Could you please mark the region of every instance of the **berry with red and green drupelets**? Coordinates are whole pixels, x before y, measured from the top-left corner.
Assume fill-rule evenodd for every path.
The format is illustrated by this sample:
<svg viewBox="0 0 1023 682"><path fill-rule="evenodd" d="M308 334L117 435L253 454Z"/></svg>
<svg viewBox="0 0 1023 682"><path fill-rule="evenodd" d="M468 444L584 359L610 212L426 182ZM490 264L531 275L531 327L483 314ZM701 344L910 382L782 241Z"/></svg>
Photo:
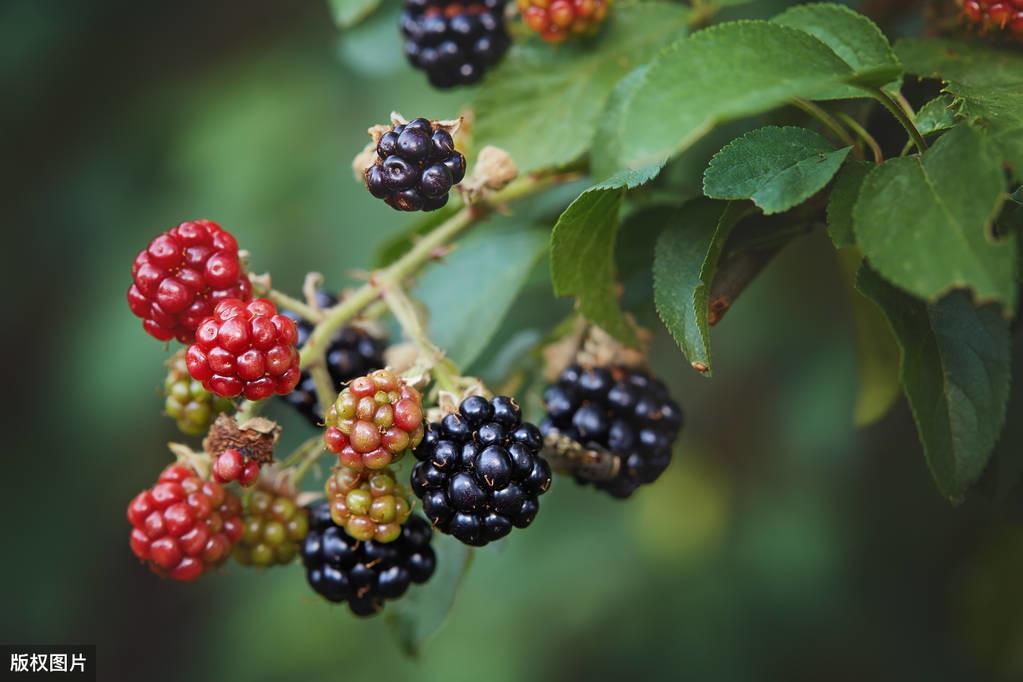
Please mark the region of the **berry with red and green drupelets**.
<svg viewBox="0 0 1023 682"><path fill-rule="evenodd" d="M365 468L375 470L383 469L398 461L408 450L415 447L422 439L424 432L422 402L419 392L391 371L383 369L353 380L342 391L326 415L325 444L330 451L338 455L341 465L360 471Z"/></svg>
<svg viewBox="0 0 1023 682"><path fill-rule="evenodd" d="M164 383L165 399L164 412L175 420L180 431L187 435L195 436L204 434L209 428L218 414L228 411L234 407L231 400L214 396L188 374L183 351L174 356L169 363L169 371Z"/></svg>
<svg viewBox="0 0 1023 682"><path fill-rule="evenodd" d="M220 483L238 482L242 487L250 487L258 480L261 466L260 462L245 456L240 450L232 448L225 450L214 459L211 469L211 473L216 481Z"/></svg>
<svg viewBox="0 0 1023 682"><path fill-rule="evenodd" d="M374 471L370 470L358 471L339 465L327 480L325 490L331 516L335 524L344 528L347 534L357 540L373 540L383 543L393 542L401 535L401 526L409 517L411 510L409 493L401 486L396 483L393 473L389 470Z"/></svg>
<svg viewBox="0 0 1023 682"><path fill-rule="evenodd" d="M355 325L346 325L332 339L325 354L327 368L333 385L335 389L357 377L368 373L385 365L383 354L387 343ZM295 390L281 398L291 405L314 426L322 426L324 418L318 404L314 380L308 372L303 372ZM281 312L294 321L298 330L298 348L302 349L312 332L313 325L290 311ZM321 290L317 295L317 303L321 309L326 309L336 304L338 300Z"/></svg>
<svg viewBox="0 0 1023 682"><path fill-rule="evenodd" d="M1023 38L1023 0L959 0L963 18L970 24L976 27L982 32L1006 32L1018 38Z"/></svg>
<svg viewBox="0 0 1023 682"><path fill-rule="evenodd" d="M166 341L175 338L185 344L192 343L196 329L202 321L211 315L217 302L226 299L248 300L251 296L251 285L240 261L237 242L231 234L212 221L199 220L182 223L155 238L135 259L132 269L132 282L127 295L132 313L143 319L144 330L158 340Z"/></svg>
<svg viewBox="0 0 1023 682"><path fill-rule="evenodd" d="M430 83L436 88L446 88L477 83L488 69L498 63L507 51L511 43L505 24L504 14L505 0L489 0L461 2L446 0L406 0L401 18L401 26L406 57L413 66L425 72Z"/></svg>
<svg viewBox="0 0 1023 682"><path fill-rule="evenodd" d="M240 564L261 567L288 564L295 558L308 531L307 510L298 506L291 497L262 490L255 490L247 498L242 515L243 533L234 549L234 557Z"/></svg>
<svg viewBox="0 0 1023 682"><path fill-rule="evenodd" d="M400 598L411 584L422 584L432 576L436 567L436 557L430 545L432 534L429 524L420 517L411 515L394 542L359 541L350 536L332 520L327 502L319 502L309 507L309 531L300 550L308 581L313 590L331 602L346 603L356 616L368 616L380 612L386 601Z"/></svg>
<svg viewBox="0 0 1023 682"><path fill-rule="evenodd" d="M159 575L182 581L191 581L225 561L242 534L241 505L237 497L218 483L200 479L193 470L182 464L173 464L163 471L155 485L136 496L128 506L127 517L132 526L130 545L135 555Z"/></svg>
<svg viewBox="0 0 1023 682"><path fill-rule="evenodd" d="M465 157L455 150L452 136L448 131L424 118L418 118L406 124L395 125L378 139L375 163L365 171L366 185L373 196L380 198L398 211L433 211L447 204L450 189L464 178L465 170Z"/></svg>
<svg viewBox="0 0 1023 682"><path fill-rule="evenodd" d="M278 313L273 303L265 299L257 299L247 302L236 299L227 299L216 304L213 316L206 318L196 330L195 341L187 350L186 361L191 376L202 383L206 389L222 397L233 397L241 395L250 400L261 400L276 394L283 395L293 391L300 378L299 355L297 348L297 328L292 320Z"/></svg>
<svg viewBox="0 0 1023 682"><path fill-rule="evenodd" d="M611 0L517 0L517 4L524 23L544 40L551 43L560 43L572 35L590 35L596 32L606 17Z"/></svg>
<svg viewBox="0 0 1023 682"><path fill-rule="evenodd" d="M436 528L470 545L481 546L506 536L513 527L524 528L531 524L539 509L539 496L547 491L551 483L551 469L539 453L544 443L539 429L531 423L522 421L519 407L511 397L498 396L490 400L473 395L462 402L458 413L448 414L440 422L431 424L422 442L414 451L418 461L412 472L412 489L422 501L424 512Z"/></svg>
<svg viewBox="0 0 1023 682"><path fill-rule="evenodd" d="M540 425L545 436L553 430L586 446L594 445L621 457L621 467L612 480L593 482L597 487L619 498L629 497L639 486L655 481L670 463L673 447L682 423L682 412L662 382L640 370L617 366L586 368L574 365L565 369L554 384L543 393L548 417Z"/></svg>

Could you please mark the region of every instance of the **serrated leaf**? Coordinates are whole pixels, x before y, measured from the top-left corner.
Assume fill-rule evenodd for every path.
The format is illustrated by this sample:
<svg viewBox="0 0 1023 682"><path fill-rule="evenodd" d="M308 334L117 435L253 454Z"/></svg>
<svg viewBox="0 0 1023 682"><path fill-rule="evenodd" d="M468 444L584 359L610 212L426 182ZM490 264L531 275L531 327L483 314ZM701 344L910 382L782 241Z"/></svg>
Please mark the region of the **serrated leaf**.
<svg viewBox="0 0 1023 682"><path fill-rule="evenodd" d="M657 165L620 173L607 180L584 191L560 216L551 235L551 276L556 296L576 296L581 314L623 342L632 345L636 343L635 333L623 315L617 299L614 251L619 222L619 213L626 189L635 187L648 181L657 175L661 167Z"/></svg>
<svg viewBox="0 0 1023 682"><path fill-rule="evenodd" d="M859 196L862 183L874 165L865 161L849 161L841 170L831 191L827 208L828 233L836 248L841 248L851 246L855 244L853 213L854 206Z"/></svg>
<svg viewBox="0 0 1023 682"><path fill-rule="evenodd" d="M1023 178L1023 53L1001 50L976 44L944 40L903 39L896 44L896 51L910 73L927 77L940 78L946 81L945 91L956 98L958 114L986 130L1000 151L1002 158L1012 166L1017 179Z"/></svg>
<svg viewBox="0 0 1023 682"><path fill-rule="evenodd" d="M381 0L328 0L332 16L337 26L343 29L351 28L359 23L375 11L381 5Z"/></svg>
<svg viewBox="0 0 1023 682"><path fill-rule="evenodd" d="M954 98L948 94L942 94L926 103L916 114L914 122L919 131L925 136L953 128L957 123Z"/></svg>
<svg viewBox="0 0 1023 682"><path fill-rule="evenodd" d="M873 169L865 179L854 212L856 242L870 263L885 279L922 298L933 301L955 288L971 288L980 302L998 301L1011 312L1017 294L1013 278L1013 257L1015 246L1011 238L993 241L991 235L992 223L1003 201L1004 179L998 159L980 133L964 124L943 135L922 157L892 159Z"/></svg>
<svg viewBox="0 0 1023 682"><path fill-rule="evenodd" d="M404 597L389 604L384 612L386 620L402 651L409 656L417 656L428 639L441 629L451 610L458 592L472 562L473 550L449 535L435 532L432 544L436 557L436 570L430 581L421 586L413 586Z"/></svg>
<svg viewBox="0 0 1023 682"><path fill-rule="evenodd" d="M666 159L686 149L719 123L767 111L798 97L811 98L855 79L857 74L828 47L805 32L765 21L741 21L716 25L673 43L655 58L631 97L624 103L618 128L620 140L616 143L623 154L617 167L637 167Z"/></svg>
<svg viewBox="0 0 1023 682"><path fill-rule="evenodd" d="M708 377L712 375L708 314L710 291L724 245L732 229L747 210L742 204L731 202L725 203L698 198L682 207L676 223L663 231L658 240L654 258L654 299L658 314L694 369Z"/></svg>
<svg viewBox="0 0 1023 682"><path fill-rule="evenodd" d="M726 145L712 159L704 174L704 194L711 198L736 200L750 199L767 214L783 212L805 201L822 189L838 171L852 147L836 150L828 140L816 132L798 127L765 127L750 132Z"/></svg>
<svg viewBox="0 0 1023 682"><path fill-rule="evenodd" d="M961 500L967 489L984 470L1004 424L1009 390L1010 362L1010 341L1007 324L994 307L973 307L966 292L956 291L934 304L927 305L889 285L871 269L864 267L858 277L857 287L879 306L889 321L900 347L901 381L911 407L930 470L939 491L954 502Z"/></svg>
<svg viewBox="0 0 1023 682"><path fill-rule="evenodd" d="M847 291L856 343L858 374L858 385L853 417L856 426L865 427L879 420L888 413L900 394L899 361L899 348L890 326L878 307L855 288L856 275L862 264L862 257L856 248L845 248L838 251L838 259Z"/></svg>
<svg viewBox="0 0 1023 682"><path fill-rule="evenodd" d="M669 40L686 32L688 9L654 1L616 7L601 34L594 39L553 47L538 41L517 42L497 69L488 76L475 98L476 123L475 134L480 143L498 146L509 152L522 172L568 164L587 152L608 97L619 80L647 60Z"/></svg>
<svg viewBox="0 0 1023 682"><path fill-rule="evenodd" d="M829 47L857 73L875 73L881 82L877 84L892 92L898 92L902 67L886 37L873 21L845 6L827 3L794 6L774 18L774 22L804 31L817 38ZM861 89L846 85L842 85L816 95L815 99L839 99L869 96Z"/></svg>
<svg viewBox="0 0 1023 682"><path fill-rule="evenodd" d="M514 220L507 219L474 233L460 242L455 250L436 267L427 268L415 290L416 296L426 304L431 313L428 325L431 339L460 367L468 367L485 347L525 283L532 268L546 251L548 234L544 230L526 227Z"/></svg>

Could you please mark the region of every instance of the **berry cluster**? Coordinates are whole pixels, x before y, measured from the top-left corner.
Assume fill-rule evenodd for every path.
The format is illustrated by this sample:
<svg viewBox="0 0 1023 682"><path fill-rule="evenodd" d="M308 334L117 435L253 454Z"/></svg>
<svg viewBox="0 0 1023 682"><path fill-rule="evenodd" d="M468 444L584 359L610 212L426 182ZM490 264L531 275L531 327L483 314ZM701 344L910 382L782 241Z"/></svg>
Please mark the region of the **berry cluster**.
<svg viewBox="0 0 1023 682"><path fill-rule="evenodd" d="M214 396L202 387L201 383L189 377L183 351L174 355L168 363L169 369L164 385L165 399L164 413L176 420L179 430L186 435L197 436L206 432L218 414L225 412L232 408L233 404L230 400Z"/></svg>
<svg viewBox="0 0 1023 682"><path fill-rule="evenodd" d="M190 375L208 390L222 397L244 396L253 401L267 398L275 393L283 395L293 391L300 377L299 356L297 348L297 330L293 321L278 313L273 303L265 299L256 299L246 303L237 299L226 299L217 304L211 317L206 318L195 331L195 341L187 350L186 361Z"/></svg>
<svg viewBox="0 0 1023 682"><path fill-rule="evenodd" d="M213 221L199 220L182 223L157 237L136 257L132 269L132 282L127 295L130 309L138 317L142 318L145 331L155 338L164 341L176 338L182 343L191 343L196 329L202 321L211 315L217 302L226 299L248 300L251 296L251 285L240 263L237 240Z"/></svg>
<svg viewBox="0 0 1023 682"><path fill-rule="evenodd" d="M331 517L335 524L344 528L348 535L357 540L375 540L381 543L394 542L401 535L401 527L409 517L411 510L408 494L403 487L396 483L393 473L389 470L376 471L368 470L361 472L339 465L327 480L325 489Z"/></svg>
<svg viewBox="0 0 1023 682"><path fill-rule="evenodd" d="M325 444L330 451L338 455L341 465L357 471L384 469L401 458L405 452L419 444L424 435L422 401L418 391L404 382L391 371L383 369L355 379L340 393L336 401L328 410L326 418Z"/></svg>
<svg viewBox="0 0 1023 682"><path fill-rule="evenodd" d="M412 490L422 499L424 512L437 528L470 545L481 546L507 535L512 527L525 528L531 524L539 509L538 497L547 491L551 482L551 470L539 453L543 444L540 430L530 423L522 421L518 405L510 397L498 396L489 401L477 395L463 400L457 414L448 414L438 423L431 424L424 439L414 453L418 461L412 472Z"/></svg>
<svg viewBox="0 0 1023 682"><path fill-rule="evenodd" d="M393 208L403 211L433 211L447 204L450 189L464 178L466 164L464 156L455 150L452 136L445 130L423 118L418 118L408 123L394 126L380 137L376 147L377 161L365 171L365 181L372 195L383 200Z"/></svg>
<svg viewBox="0 0 1023 682"><path fill-rule="evenodd" d="M261 466L258 461L248 458L238 449L233 448L225 450L215 459L211 468L214 479L221 484L236 481L245 488L254 484L258 479Z"/></svg>
<svg viewBox="0 0 1023 682"><path fill-rule="evenodd" d="M349 325L342 328L332 339L325 354L327 367L333 385L337 387L384 365L384 342L356 326ZM318 426L323 423L323 416L317 402L314 381L309 373L303 372L294 391L281 398L291 405L313 425ZM312 325L291 311L284 311L283 314L294 321L298 330L297 346L300 350L307 341L312 331ZM317 303L321 309L330 308L338 302L333 296L321 291L317 293Z"/></svg>
<svg viewBox="0 0 1023 682"><path fill-rule="evenodd" d="M256 489L247 499L242 517L243 532L233 554L236 561L242 564L262 567L290 563L296 556L308 530L308 520L306 510L296 505L290 497Z"/></svg>
<svg viewBox="0 0 1023 682"><path fill-rule="evenodd" d="M382 609L385 601L395 599L403 595L411 583L423 584L433 575L436 565L436 558L429 544L432 534L429 524L417 516L410 517L397 540L386 544L373 541L358 541L346 534L344 530L333 522L327 502L320 502L309 509L309 531L301 549L302 558L310 586L325 599L336 603L347 602L352 612L359 616L373 615Z"/></svg>
<svg viewBox="0 0 1023 682"><path fill-rule="evenodd" d="M663 383L641 371L622 367L597 367L586 370L574 364L563 371L556 382L543 393L548 418L540 425L545 436L553 430L586 446L598 446L621 457L621 467L614 479L594 483L598 487L619 498L629 497L640 485L655 481L670 463L673 445L682 423L681 408L671 398Z"/></svg>
<svg viewBox="0 0 1023 682"><path fill-rule="evenodd" d="M990 30L1003 31L1008 31L1018 38L1023 38L1023 0L960 0L963 17L970 23L978 27L985 32Z"/></svg>
<svg viewBox="0 0 1023 682"><path fill-rule="evenodd" d="M517 0L517 5L526 25L549 43L558 43L563 41L571 34L584 35L594 33L606 17L610 0Z"/></svg>
<svg viewBox="0 0 1023 682"><path fill-rule="evenodd" d="M242 535L241 505L237 497L215 482L201 480L193 470L182 464L173 464L163 471L154 487L143 491L132 500L127 509L127 517L132 526L130 544L132 551L156 573L180 581L195 580L208 570L222 563L229 556L232 547Z"/></svg>
<svg viewBox="0 0 1023 682"><path fill-rule="evenodd" d="M426 73L430 83L436 88L445 88L476 83L481 79L486 69L494 65L503 57L511 42L505 26L504 15L505 0L470 0L466 2L446 0L406 0L401 18L401 30L405 39L404 48L409 62Z"/></svg>

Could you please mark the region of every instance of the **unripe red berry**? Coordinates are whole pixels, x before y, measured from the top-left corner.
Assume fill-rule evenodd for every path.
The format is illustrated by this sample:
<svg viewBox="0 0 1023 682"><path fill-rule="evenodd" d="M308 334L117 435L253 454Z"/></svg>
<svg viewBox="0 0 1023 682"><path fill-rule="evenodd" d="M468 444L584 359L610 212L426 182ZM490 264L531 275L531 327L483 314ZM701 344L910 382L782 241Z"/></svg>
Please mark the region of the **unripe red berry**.
<svg viewBox="0 0 1023 682"><path fill-rule="evenodd" d="M132 283L127 294L129 305L134 314L143 319L143 328L153 337L164 341L176 338L183 343L191 343L197 326L211 314L217 302L229 298L248 300L251 296L251 285L239 259L237 240L213 221L198 220L183 223L158 236L136 258L132 268Z"/></svg>
<svg viewBox="0 0 1023 682"><path fill-rule="evenodd" d="M273 303L265 299L256 299L247 303L237 299L227 299L218 303L212 316L202 321L195 333L195 341L186 352L186 362L190 375L211 392L223 397L243 395L250 400L262 400L274 394L284 395L294 390L300 378L299 355L297 348L297 330L293 321L278 313Z"/></svg>
<svg viewBox="0 0 1023 682"><path fill-rule="evenodd" d="M572 34L586 35L595 33L606 17L610 0L516 0L519 10L527 27L539 34L543 40L552 43L562 42Z"/></svg>

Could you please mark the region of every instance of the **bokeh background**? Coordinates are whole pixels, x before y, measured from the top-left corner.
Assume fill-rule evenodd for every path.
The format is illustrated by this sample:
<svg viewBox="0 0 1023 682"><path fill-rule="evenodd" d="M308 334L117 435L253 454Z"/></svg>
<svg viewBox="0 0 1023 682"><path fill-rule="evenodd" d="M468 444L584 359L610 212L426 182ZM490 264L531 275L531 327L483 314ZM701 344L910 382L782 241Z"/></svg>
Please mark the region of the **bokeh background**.
<svg viewBox="0 0 1023 682"><path fill-rule="evenodd" d="M558 479L532 529L479 553L446 625L416 660L403 657L383 617L361 622L308 590L300 565L254 573L234 565L192 586L157 579L135 560L127 547L126 502L154 478L170 457L163 444L181 438L161 412L164 347L145 336L124 301L132 257L154 234L186 218L211 217L233 231L280 288L297 292L306 270L322 271L336 289L354 283L349 272L368 266L376 246L409 224L353 183L349 163L371 125L394 108L409 115L450 116L465 102L465 92L439 96L402 62L391 10L357 33L339 37L324 2L182 0L178 2L9 0L0 5L0 69L4 148L4 454L0 580L0 641L14 643L97 643L103 680L342 680L371 679L519 680L672 679L719 680L1018 680L1023 673L1023 524L1014 486L1023 458L1023 382L1016 381L1006 434L988 475L966 504L953 509L934 491L904 401L883 422L859 432L850 425L857 377L852 329L832 250L822 234L800 239L775 262L715 331L716 378L696 377L663 334L654 339L654 363L685 408L687 423L674 463L660 482L624 504ZM473 371L493 375L513 334L557 319L569 308L553 299L541 263L536 278ZM311 433L286 411L273 407L291 444ZM630 289L640 317L649 320L649 292L640 274ZM755 3L765 15L787 3ZM639 227L629 245L644 244ZM1018 334L1015 364L1023 364Z"/></svg>

